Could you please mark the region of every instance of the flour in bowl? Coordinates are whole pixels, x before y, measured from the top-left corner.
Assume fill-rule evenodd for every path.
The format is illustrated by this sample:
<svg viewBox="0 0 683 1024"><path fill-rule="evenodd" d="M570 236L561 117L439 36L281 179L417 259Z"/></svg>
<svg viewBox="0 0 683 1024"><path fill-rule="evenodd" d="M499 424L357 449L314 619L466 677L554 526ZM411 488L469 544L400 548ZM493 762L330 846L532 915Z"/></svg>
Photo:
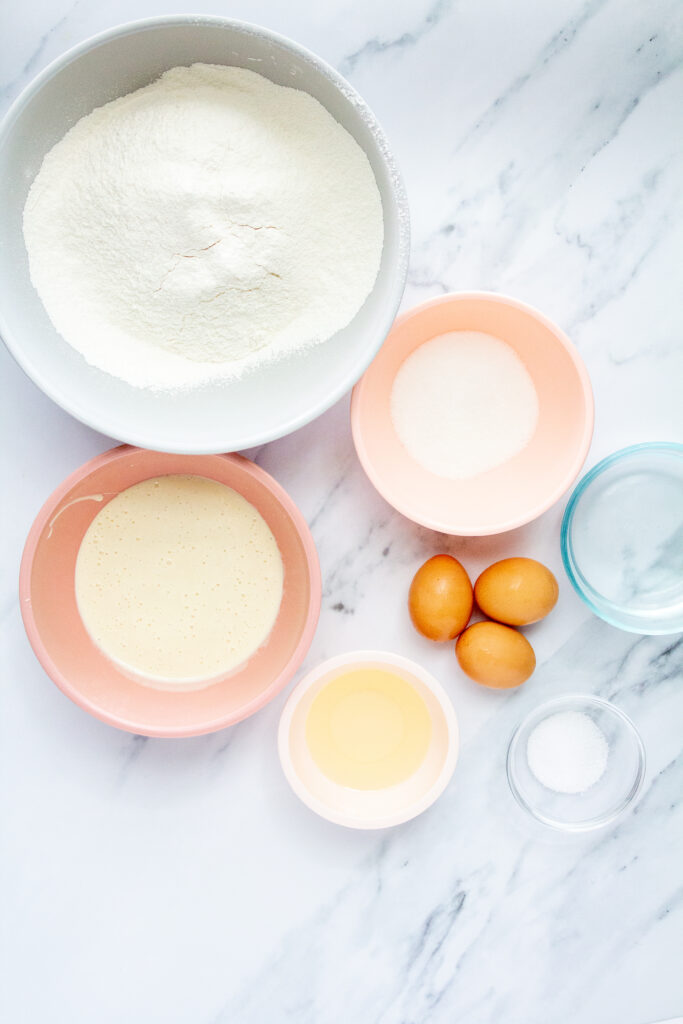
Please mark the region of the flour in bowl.
<svg viewBox="0 0 683 1024"><path fill-rule="evenodd" d="M24 232L32 281L57 331L93 365L138 387L172 389L223 380L328 339L352 320L374 286L383 247L382 202L368 158L357 143L312 96L302 91L280 86L247 69L199 64L170 69L155 83L102 106L80 120L47 154L30 190L24 210Z"/></svg>

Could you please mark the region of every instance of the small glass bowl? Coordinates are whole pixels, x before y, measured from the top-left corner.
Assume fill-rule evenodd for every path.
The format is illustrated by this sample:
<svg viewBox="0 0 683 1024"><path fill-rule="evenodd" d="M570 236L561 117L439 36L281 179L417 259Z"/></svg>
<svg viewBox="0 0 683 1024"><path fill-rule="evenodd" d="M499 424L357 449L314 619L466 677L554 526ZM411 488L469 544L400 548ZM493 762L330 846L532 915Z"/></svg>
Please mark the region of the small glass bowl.
<svg viewBox="0 0 683 1024"><path fill-rule="evenodd" d="M528 714L513 734L507 754L507 776L514 797L529 814L544 824L565 832L584 832L610 824L634 802L642 786L645 770L645 750L641 739L631 720L614 705L600 698L583 695L566 695L546 702ZM538 780L530 768L527 757L527 743L532 732L542 721L558 713L567 711L582 712L588 715L605 736L609 749L606 767L602 777L582 793L566 794L549 789Z"/></svg>
<svg viewBox="0 0 683 1024"><path fill-rule="evenodd" d="M562 557L568 577L581 598L603 620L626 631L649 635L683 632L683 445L674 443L645 443L623 449L602 460L581 479L572 494L564 514L561 536Z"/></svg>

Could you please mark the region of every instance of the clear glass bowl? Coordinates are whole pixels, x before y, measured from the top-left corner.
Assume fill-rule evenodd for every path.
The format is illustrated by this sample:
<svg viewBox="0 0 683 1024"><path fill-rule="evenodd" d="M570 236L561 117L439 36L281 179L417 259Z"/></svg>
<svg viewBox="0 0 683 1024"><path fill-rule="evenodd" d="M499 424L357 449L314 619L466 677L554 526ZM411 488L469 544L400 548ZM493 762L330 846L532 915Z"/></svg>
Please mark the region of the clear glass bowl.
<svg viewBox="0 0 683 1024"><path fill-rule="evenodd" d="M511 790L518 803L535 819L556 829L569 832L584 832L610 824L634 802L642 786L645 770L645 752L641 738L631 720L614 705L600 698L584 695L566 695L549 701L536 708L521 722L512 737L507 755L507 775ZM528 763L527 746L529 738L538 724L555 714L566 711L583 712L589 716L605 736L609 749L606 767L600 779L582 793L565 794L548 788L535 777Z"/></svg>
<svg viewBox="0 0 683 1024"><path fill-rule="evenodd" d="M623 449L604 459L585 475L575 488L564 514L561 537L562 556L567 574L578 594L595 613L609 623L627 631L643 634L669 634L683 631L683 445L674 443L646 443Z"/></svg>

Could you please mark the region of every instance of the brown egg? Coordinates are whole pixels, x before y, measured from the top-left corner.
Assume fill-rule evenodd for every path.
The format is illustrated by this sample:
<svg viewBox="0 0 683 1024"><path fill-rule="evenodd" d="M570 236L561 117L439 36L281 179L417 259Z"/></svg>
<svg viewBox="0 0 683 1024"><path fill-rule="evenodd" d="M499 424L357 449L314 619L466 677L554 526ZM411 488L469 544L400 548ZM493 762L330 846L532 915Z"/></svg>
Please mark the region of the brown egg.
<svg viewBox="0 0 683 1024"><path fill-rule="evenodd" d="M477 603L482 612L491 618L509 625L526 625L542 619L550 612L557 602L559 590L556 578L544 565L530 558L514 557L495 562L477 578L474 591Z"/></svg>
<svg viewBox="0 0 683 1024"><path fill-rule="evenodd" d="M454 639L467 625L473 609L473 591L469 577L460 563L450 555L442 554L430 558L416 573L411 584L409 595L409 609L412 621L416 629L427 638L440 642Z"/></svg>
<svg viewBox="0 0 683 1024"><path fill-rule="evenodd" d="M470 678L483 685L503 689L519 686L533 673L536 661L533 649L524 636L516 630L496 622L478 622L466 629L456 641L456 655L461 668Z"/></svg>

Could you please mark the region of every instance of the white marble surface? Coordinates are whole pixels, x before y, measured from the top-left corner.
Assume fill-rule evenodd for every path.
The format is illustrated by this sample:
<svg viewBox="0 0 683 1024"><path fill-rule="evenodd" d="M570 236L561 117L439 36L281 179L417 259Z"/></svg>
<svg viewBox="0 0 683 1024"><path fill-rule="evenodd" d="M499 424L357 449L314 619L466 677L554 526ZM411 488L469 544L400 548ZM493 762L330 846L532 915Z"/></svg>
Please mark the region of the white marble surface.
<svg viewBox="0 0 683 1024"><path fill-rule="evenodd" d="M255 458L289 490L311 522L324 570L324 611L307 664L356 646L386 647L419 659L445 681L460 718L464 746L454 781L440 802L420 819L388 834L356 834L319 821L290 794L277 763L274 734L284 698L231 731L187 741L144 740L116 731L90 718L61 695L40 669L23 634L15 593L24 534L44 499L65 474L112 443L73 421L38 392L2 350L0 354L4 541L0 584L2 920L0 1015L9 1024L542 1024L639 1024L683 1012L682 764L683 642L674 638L641 639L617 632L591 617L571 590L558 565L561 504L528 528L490 541L457 541L417 529L392 511L365 480L350 443L347 400L298 434L257 450ZM566 328L587 361L596 392L596 434L588 463L632 441L683 437L683 309L679 297L683 221L680 113L683 97L683 17L679 0L519 0L377 0L204 2L203 10L260 22L308 44L346 74L376 110L407 177L414 241L406 305L443 291L475 287L505 291L534 303ZM649 757L646 787L636 811L611 830L573 841L531 827L511 799L504 776L505 745L522 714L545 698L572 689L610 697L632 716L642 733ZM456 553L474 573L494 557L521 552L549 562L561 577L561 601L549 621L530 630L541 665L522 691L507 695L480 690L459 674L451 650L432 647L412 633L405 607L406 587L421 558L444 549ZM5 105L51 58L90 34L133 17L186 8L182 0L35 0L3 6L0 67Z"/></svg>

